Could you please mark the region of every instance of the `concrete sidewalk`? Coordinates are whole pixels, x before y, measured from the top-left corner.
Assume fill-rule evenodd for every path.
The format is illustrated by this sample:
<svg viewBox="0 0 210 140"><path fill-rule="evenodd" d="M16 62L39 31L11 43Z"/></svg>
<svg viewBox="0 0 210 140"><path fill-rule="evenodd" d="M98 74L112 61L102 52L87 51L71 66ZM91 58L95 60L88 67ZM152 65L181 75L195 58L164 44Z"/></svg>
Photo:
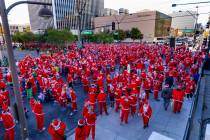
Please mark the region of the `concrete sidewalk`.
<svg viewBox="0 0 210 140"><path fill-rule="evenodd" d="M163 101L157 102L150 98L150 103L152 107L153 111L153 115L148 128L144 129L143 130L143 125L142 118L137 116L133 117L129 116L129 123L127 124L120 125L120 122L119 113L115 113L113 109L109 108L109 116L105 116L105 115L97 117L96 130L96 140L148 140L152 133L152 132L156 134L157 133L167 137L169 138L167 139L182 140L184 135L185 129L187 122L188 116L190 112L191 105L191 101L185 99L181 113L177 114L172 113L172 110L171 105L166 112L163 108ZM74 140L74 134L70 136L69 135L68 140ZM155 140L159 140L158 138Z"/></svg>

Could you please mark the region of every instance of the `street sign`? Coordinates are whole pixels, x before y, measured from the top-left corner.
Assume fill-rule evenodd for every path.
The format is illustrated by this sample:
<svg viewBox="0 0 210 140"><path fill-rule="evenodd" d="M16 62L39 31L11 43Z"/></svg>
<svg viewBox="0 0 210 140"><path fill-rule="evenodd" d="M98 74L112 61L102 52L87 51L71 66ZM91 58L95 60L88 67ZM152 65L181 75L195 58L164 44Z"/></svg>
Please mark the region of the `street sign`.
<svg viewBox="0 0 210 140"><path fill-rule="evenodd" d="M182 31L185 33L193 33L195 31L192 29L183 29Z"/></svg>
<svg viewBox="0 0 210 140"><path fill-rule="evenodd" d="M92 35L93 33L94 32L89 30L85 30L80 33L83 35Z"/></svg>
<svg viewBox="0 0 210 140"><path fill-rule="evenodd" d="M118 32L114 32L114 35L118 35Z"/></svg>

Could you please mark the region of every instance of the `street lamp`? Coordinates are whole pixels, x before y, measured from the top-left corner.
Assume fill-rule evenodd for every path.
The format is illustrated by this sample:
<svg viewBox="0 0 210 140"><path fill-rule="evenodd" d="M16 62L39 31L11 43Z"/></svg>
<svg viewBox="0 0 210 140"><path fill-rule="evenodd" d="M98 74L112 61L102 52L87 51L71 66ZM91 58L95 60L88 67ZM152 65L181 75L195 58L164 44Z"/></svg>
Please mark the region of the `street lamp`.
<svg viewBox="0 0 210 140"><path fill-rule="evenodd" d="M175 7L179 5L188 5L201 4L210 3L210 1L206 1L204 2L200 2L186 3L176 4L172 4L172 7Z"/></svg>
<svg viewBox="0 0 210 140"><path fill-rule="evenodd" d="M20 1L13 4L6 8L4 0L0 0L0 11L2 22L3 27L5 35L5 39L7 47L7 51L9 60L9 64L13 81L14 91L15 98L17 106L17 109L20 121L21 136L22 140L24 140L28 139L28 130L25 115L23 107L22 97L19 90L19 86L17 72L15 63L14 54L12 46L12 42L10 32L8 21L8 14L12 8L20 4L30 4L43 5L47 5L51 6L52 5L51 3L47 3L31 1ZM49 14L49 12L44 12L43 11L39 13L41 14L39 15L42 16L46 17L47 13ZM41 15L42 13L44 14L42 15Z"/></svg>

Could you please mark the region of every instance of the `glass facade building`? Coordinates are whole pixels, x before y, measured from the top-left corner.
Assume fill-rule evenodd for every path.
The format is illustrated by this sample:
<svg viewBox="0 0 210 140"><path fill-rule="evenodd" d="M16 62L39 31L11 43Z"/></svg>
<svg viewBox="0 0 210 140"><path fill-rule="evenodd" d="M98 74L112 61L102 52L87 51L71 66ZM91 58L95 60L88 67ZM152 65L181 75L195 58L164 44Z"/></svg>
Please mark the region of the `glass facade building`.
<svg viewBox="0 0 210 140"><path fill-rule="evenodd" d="M52 19L47 21L39 20L39 23L33 22L38 19L40 19L36 13L35 9L37 9L41 7L42 6L33 5L29 5L29 11L31 26L32 31L34 31L42 28L46 29L48 27L53 27L58 29L62 29L77 30L78 26L78 19L77 21L78 15L77 8L78 3L80 3L81 8L83 4L86 3L85 7L81 15L81 29L83 29L88 30L93 28L92 25L92 19L95 17L99 16L100 10L104 8L104 0L40 0L38 1L48 2L52 2L53 19L52 17ZM43 27L42 23L44 23L45 26ZM46 24L47 22L48 26Z"/></svg>

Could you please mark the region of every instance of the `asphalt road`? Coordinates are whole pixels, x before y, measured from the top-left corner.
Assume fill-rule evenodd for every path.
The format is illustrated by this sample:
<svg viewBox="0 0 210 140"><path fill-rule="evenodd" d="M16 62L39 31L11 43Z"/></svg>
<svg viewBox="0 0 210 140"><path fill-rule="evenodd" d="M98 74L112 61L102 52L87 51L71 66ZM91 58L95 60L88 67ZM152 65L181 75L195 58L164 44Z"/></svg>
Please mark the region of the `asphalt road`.
<svg viewBox="0 0 210 140"><path fill-rule="evenodd" d="M83 107L84 103L84 99L85 100L87 96L87 92L86 94L83 89L83 85L79 83L75 83L73 87L77 95L78 112L74 115L71 117L70 118L71 107L69 107L66 109L63 108L59 105L53 102L49 103L43 103L44 110L45 116L45 126L47 129L49 125L52 120L58 118L65 122L67 125L66 134L68 135L72 134L73 131L72 131L77 125L77 123L78 119L82 118L81 111ZM24 105L29 111L29 117L27 121L28 125L29 135L30 140L51 140L51 138L47 131L40 133L36 130L36 122L35 117L31 111L29 107L29 105L27 99L24 99ZM31 54L31 56L35 57L37 56L36 52L32 51L18 51L16 50L14 51L16 60L19 60L25 57L26 55ZM15 128L16 128L15 136L15 140L20 140L20 133L19 124L17 124ZM0 123L0 137L4 138L3 137L4 135L4 131L3 126L1 121ZM12 103L14 103L14 96L12 90L10 90L11 95Z"/></svg>

